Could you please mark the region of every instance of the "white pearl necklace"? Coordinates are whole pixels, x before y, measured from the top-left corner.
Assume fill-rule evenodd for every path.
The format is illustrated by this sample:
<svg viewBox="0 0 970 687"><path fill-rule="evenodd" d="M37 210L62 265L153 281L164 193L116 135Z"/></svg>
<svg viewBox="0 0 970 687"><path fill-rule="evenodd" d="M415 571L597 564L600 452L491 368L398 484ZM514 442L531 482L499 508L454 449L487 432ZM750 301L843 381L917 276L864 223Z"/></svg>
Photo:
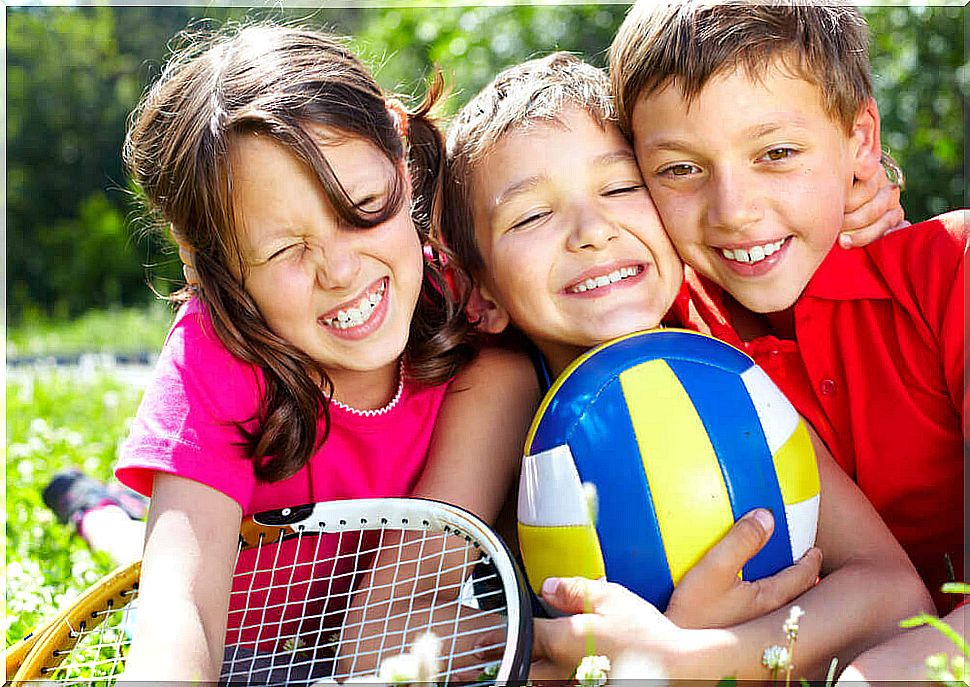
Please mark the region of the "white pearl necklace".
<svg viewBox="0 0 970 687"><path fill-rule="evenodd" d="M383 415L389 412L396 407L402 396L404 387L404 363L402 359L399 368L399 380L396 392L394 396L385 406L376 409L362 410L352 407L332 397L331 396L330 403L351 414L363 417L374 417Z"/></svg>

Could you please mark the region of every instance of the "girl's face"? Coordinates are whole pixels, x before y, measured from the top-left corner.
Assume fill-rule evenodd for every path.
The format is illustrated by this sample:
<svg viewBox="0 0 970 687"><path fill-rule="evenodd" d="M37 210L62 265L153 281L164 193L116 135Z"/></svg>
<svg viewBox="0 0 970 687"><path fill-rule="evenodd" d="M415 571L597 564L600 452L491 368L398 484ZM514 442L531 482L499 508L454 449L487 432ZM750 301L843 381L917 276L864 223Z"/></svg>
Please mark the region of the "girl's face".
<svg viewBox="0 0 970 687"><path fill-rule="evenodd" d="M347 226L333 210L315 173L274 139L266 135L248 134L237 137L231 155L233 175L232 198L241 255L245 266L244 285L272 330L324 366L334 383L336 397L351 404L357 398L380 393L380 387L394 384L398 361L404 350L423 277L423 258L419 238L409 213L410 190L396 215L372 228ZM400 170L367 140L347 136L326 126L313 126L316 141L351 200L364 211L383 208Z"/></svg>

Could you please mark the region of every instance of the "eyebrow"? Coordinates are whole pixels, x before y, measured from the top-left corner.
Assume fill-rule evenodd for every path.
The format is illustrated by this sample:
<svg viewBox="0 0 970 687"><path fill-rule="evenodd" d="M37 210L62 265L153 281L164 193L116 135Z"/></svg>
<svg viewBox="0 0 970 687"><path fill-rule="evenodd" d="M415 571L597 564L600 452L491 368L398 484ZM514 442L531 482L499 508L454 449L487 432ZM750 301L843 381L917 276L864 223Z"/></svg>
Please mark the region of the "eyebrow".
<svg viewBox="0 0 970 687"><path fill-rule="evenodd" d="M517 196L532 190L549 176L541 173L517 181L505 188L496 199L493 207L498 207ZM596 167L606 167L621 162L637 163L634 153L630 150L622 149L605 153L594 158L589 164Z"/></svg>
<svg viewBox="0 0 970 687"><path fill-rule="evenodd" d="M784 129L793 128L804 130L810 129L799 117L783 123L771 121L755 124L743 131L739 135L752 140L772 135ZM691 147L690 142L685 139L673 137L671 138L659 138L655 140L647 139L642 146L653 150L659 150L682 151Z"/></svg>

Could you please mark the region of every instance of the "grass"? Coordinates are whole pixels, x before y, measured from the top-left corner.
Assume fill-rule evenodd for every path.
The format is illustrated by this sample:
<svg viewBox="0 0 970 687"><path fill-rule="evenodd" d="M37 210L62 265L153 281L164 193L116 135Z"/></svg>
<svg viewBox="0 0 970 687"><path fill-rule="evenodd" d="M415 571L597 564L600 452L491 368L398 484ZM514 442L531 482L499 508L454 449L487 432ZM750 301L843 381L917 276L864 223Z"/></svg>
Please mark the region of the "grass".
<svg viewBox="0 0 970 687"><path fill-rule="evenodd" d="M174 316L170 307L164 302L155 302L144 308L122 308L89 312L76 319L67 321L34 314L24 317L22 321L7 325L6 354L8 358L48 356L70 356L88 352L104 352L122 354L159 350Z"/></svg>
<svg viewBox="0 0 970 687"><path fill-rule="evenodd" d="M119 449L142 392L105 373L49 369L8 375L6 390L6 506L5 511L6 549L6 593L4 614L7 646L23 636L71 598L114 567L106 555L92 553L70 527L61 524L41 500L41 491L58 469L76 465L93 476L108 480ZM57 341L68 340L54 335Z"/></svg>

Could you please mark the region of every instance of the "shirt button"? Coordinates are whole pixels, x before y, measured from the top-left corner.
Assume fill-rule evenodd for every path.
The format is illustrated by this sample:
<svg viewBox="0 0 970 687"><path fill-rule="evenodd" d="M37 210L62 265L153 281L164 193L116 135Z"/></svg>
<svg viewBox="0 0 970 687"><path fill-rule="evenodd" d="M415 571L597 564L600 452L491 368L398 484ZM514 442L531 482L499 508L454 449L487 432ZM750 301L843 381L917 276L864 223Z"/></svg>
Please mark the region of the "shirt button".
<svg viewBox="0 0 970 687"><path fill-rule="evenodd" d="M819 385L819 389L822 394L826 396L830 396L836 393L837 385L835 381L831 379L823 379Z"/></svg>

